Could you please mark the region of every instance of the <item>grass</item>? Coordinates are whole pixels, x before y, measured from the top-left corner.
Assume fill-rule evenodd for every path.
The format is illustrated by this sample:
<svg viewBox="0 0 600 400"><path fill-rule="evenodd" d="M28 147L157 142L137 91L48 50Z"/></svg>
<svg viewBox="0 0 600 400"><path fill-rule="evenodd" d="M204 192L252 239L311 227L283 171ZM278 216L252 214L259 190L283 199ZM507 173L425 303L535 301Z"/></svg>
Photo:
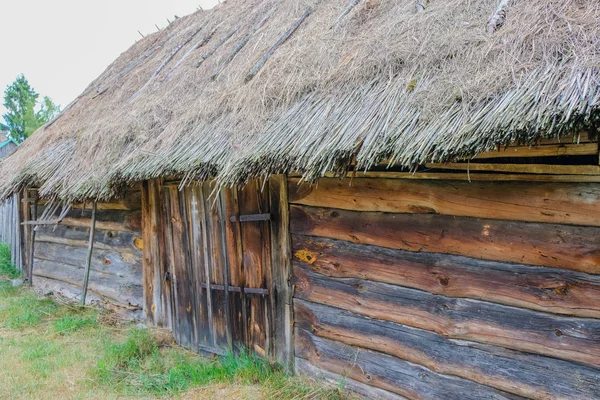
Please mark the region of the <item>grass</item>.
<svg viewBox="0 0 600 400"><path fill-rule="evenodd" d="M0 242L0 277L12 279L19 278L21 274L14 266L11 261L11 250L9 245L3 242Z"/></svg>
<svg viewBox="0 0 600 400"><path fill-rule="evenodd" d="M131 324L104 324L106 314L94 309L69 306L48 298L40 297L26 287L14 287L9 279L17 275L7 273L3 266L0 281L0 399L110 399L137 398L148 399L159 398L204 399L220 398L239 399L345 399L350 397L341 387L334 387L302 377L292 377L248 352L211 359L201 357L174 345L164 338L164 333L147 329L138 329Z"/></svg>

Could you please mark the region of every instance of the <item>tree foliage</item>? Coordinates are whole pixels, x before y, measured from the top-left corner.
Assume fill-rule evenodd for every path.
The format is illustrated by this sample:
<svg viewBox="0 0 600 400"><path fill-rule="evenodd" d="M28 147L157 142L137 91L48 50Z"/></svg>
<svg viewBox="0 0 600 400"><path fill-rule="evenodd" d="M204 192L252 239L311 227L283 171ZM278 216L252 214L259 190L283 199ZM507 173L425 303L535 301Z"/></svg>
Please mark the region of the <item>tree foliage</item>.
<svg viewBox="0 0 600 400"><path fill-rule="evenodd" d="M0 130L7 130L10 137L20 143L32 134L33 132L60 113L60 108L47 96L43 97L40 104L38 105L39 94L33 89L27 80L24 75L20 75L12 84L7 87L4 93L4 103L7 113L3 115L4 123L0 123Z"/></svg>

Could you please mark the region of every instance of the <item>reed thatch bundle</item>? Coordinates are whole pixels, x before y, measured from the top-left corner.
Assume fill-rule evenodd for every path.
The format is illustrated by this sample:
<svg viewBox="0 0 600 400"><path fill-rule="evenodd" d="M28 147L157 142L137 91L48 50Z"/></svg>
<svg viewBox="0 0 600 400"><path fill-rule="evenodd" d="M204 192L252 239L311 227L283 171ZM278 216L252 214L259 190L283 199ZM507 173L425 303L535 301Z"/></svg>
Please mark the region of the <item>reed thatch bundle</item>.
<svg viewBox="0 0 600 400"><path fill-rule="evenodd" d="M426 2L411 0L231 0L214 10L196 12L141 40L110 65L56 120L44 126L1 164L0 184L4 195L30 185L39 186L41 195L73 200L116 197L125 184L169 174L198 180L216 176L225 185L272 173L300 171L310 180L328 171L343 173L350 159L363 169L383 160L409 167L428 161L449 161L487 151L510 142L533 143L543 138L555 138L598 126L600 99L600 2L593 0L431 0Z"/></svg>

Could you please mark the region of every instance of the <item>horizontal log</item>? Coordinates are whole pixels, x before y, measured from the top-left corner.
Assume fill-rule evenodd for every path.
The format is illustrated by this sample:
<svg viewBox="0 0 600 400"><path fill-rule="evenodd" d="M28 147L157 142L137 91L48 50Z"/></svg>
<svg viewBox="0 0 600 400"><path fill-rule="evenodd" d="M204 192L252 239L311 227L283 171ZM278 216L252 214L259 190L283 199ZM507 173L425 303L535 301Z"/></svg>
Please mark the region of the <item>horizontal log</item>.
<svg viewBox="0 0 600 400"><path fill-rule="evenodd" d="M133 276L141 278L141 269L142 259L141 252L128 250L122 252L118 252L111 250L97 249L93 249L91 263L92 270L108 274L116 275L115 280L129 276ZM37 258L77 267L84 267L87 261L88 249L81 247L73 247L62 244L43 242L36 241L35 250L35 257Z"/></svg>
<svg viewBox="0 0 600 400"><path fill-rule="evenodd" d="M290 202L295 204L360 211L372 211L421 214L425 213L498 219L582 225L600 226L600 217L597 212L597 205L600 201L600 187L594 183L492 182L470 182L401 180L360 178L349 180L325 178L318 181L317 185L299 184L299 179L289 179Z"/></svg>
<svg viewBox="0 0 600 400"><path fill-rule="evenodd" d="M62 225L38 227L36 233L36 241L44 241L56 243L61 243L77 247L87 247L89 238L89 226L85 227L68 226L61 224ZM133 250L139 250L136 246L136 241L141 241L141 232L114 231L98 229L97 227L95 234L94 248L100 248L109 250L122 251L126 249Z"/></svg>
<svg viewBox="0 0 600 400"><path fill-rule="evenodd" d="M141 232L141 211L117 210L99 210L96 215L96 229L112 231L137 232ZM89 228L91 223L91 210L87 209L71 209L59 224L67 226L80 227ZM42 208L37 211L39 216L43 215L44 209ZM57 215L48 217L47 220L52 220L56 219Z"/></svg>
<svg viewBox="0 0 600 400"><path fill-rule="evenodd" d="M498 261L537 265L573 270L594 274L600 274L600 249L597 244L600 240L600 228L473 218L459 218L451 216L426 214L395 214L376 212L361 212L292 205L290 209L290 228L292 233L310 236L316 236L418 252L446 253Z"/></svg>
<svg viewBox="0 0 600 400"><path fill-rule="evenodd" d="M594 165L566 165L544 164L502 164L472 163L427 163L424 167L434 169L460 170L471 171L503 172L514 173L547 174L556 175L600 175L600 166Z"/></svg>
<svg viewBox="0 0 600 400"><path fill-rule="evenodd" d="M141 276L137 279L126 279L92 270L90 273L89 290L113 303L121 305L125 305L133 307L142 307L143 297L141 283ZM44 260L36 258L34 266L34 283L36 276L63 282L81 289L85 272L83 267L76 267L51 261Z"/></svg>
<svg viewBox="0 0 600 400"><path fill-rule="evenodd" d="M90 305L99 306L106 310L114 312L124 319L139 321L143 319L143 311L138 305L126 304L121 303L116 299L110 299L87 289L88 291L86 298L86 303ZM36 291L45 295L57 296L64 300L72 302L80 302L81 298L81 287L77 287L62 281L58 281L51 278L37 276L34 284Z"/></svg>
<svg viewBox="0 0 600 400"><path fill-rule="evenodd" d="M319 368L315 366L308 361L299 357L295 357L295 372L298 374L307 375L327 382L332 385L342 385L345 390L359 395L361 398L373 400L406 400L406 398L398 395L397 394L364 384L344 376L339 375Z"/></svg>
<svg viewBox="0 0 600 400"><path fill-rule="evenodd" d="M344 376L364 384L395 393L410 399L442 399L446 400L493 399L507 399L514 398L495 389L460 378L442 375L425 368L386 354L378 352L345 345L337 342L315 336L304 330L296 329L296 356L307 360L316 367Z"/></svg>
<svg viewBox="0 0 600 400"><path fill-rule="evenodd" d="M524 146L511 146L505 149L503 148L497 151L482 153L476 156L475 159L505 158L540 157L582 156L583 155L598 155L598 143L574 143L566 144L549 144L530 147Z"/></svg>
<svg viewBox="0 0 600 400"><path fill-rule="evenodd" d="M491 181L498 182L582 182L595 183L600 182L600 176L590 175L548 175L526 174L477 173L476 172L468 173L466 171L461 173L441 172L406 172L384 171L357 171L355 172L349 172L349 177L346 179L361 178L407 179L410 180L440 180L463 181L468 182L483 181L487 182ZM324 173L324 177L331 178L339 178L335 173ZM292 178L301 178L303 174L291 173L288 176Z"/></svg>
<svg viewBox="0 0 600 400"><path fill-rule="evenodd" d="M394 322L413 327L431 331L452 339L466 340L583 363L600 368L600 320L585 318L565 317L470 299L456 299L398 286L358 279L328 277L295 267L296 292L295 296L300 299L343 309L370 317Z"/></svg>
<svg viewBox="0 0 600 400"><path fill-rule="evenodd" d="M542 400L551 398L568 400L593 398L596 393L600 393L600 370L593 368L552 358L468 342L453 341L435 333L381 320L374 320L340 309L303 301L296 299L295 304L296 326L317 336L350 345L382 352L428 368L440 374L453 375L504 391L529 398Z"/></svg>
<svg viewBox="0 0 600 400"><path fill-rule="evenodd" d="M294 235L292 239L294 260L303 267L327 276L342 278L359 278L413 288L450 297L459 297L476 299L552 313L583 317L600 318L600 276L549 268L481 260L466 257L422 252L417 253L315 237Z"/></svg>

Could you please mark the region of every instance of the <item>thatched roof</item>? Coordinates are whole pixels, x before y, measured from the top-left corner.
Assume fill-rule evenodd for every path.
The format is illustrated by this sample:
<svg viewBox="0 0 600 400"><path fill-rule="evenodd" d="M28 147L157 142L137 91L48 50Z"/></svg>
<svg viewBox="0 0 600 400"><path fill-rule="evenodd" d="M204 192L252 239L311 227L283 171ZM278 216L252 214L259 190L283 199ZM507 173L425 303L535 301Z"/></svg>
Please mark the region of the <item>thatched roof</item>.
<svg viewBox="0 0 600 400"><path fill-rule="evenodd" d="M428 161L448 161L490 150L510 142L532 143L542 138L555 138L598 126L600 99L600 3L596 0L383 0L232 0L213 10L196 12L139 41L107 68L56 120L39 130L0 166L0 187L7 191L38 184L42 196L57 195L65 200L115 197L125 184L165 175L201 179L217 176L223 183L241 182L251 177L291 171L302 172L309 180L327 171L342 171L351 159L364 169L383 159L408 167ZM487 23L501 4L500 28L488 33ZM423 12L417 12L416 3L429 3Z"/></svg>

